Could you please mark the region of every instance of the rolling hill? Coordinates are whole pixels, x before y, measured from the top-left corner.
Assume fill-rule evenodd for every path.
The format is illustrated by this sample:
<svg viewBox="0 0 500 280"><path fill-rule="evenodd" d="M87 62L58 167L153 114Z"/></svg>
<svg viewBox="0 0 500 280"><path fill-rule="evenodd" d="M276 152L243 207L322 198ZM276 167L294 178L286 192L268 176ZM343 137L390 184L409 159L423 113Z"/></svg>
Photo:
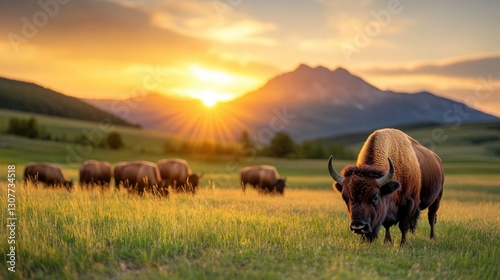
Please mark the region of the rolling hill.
<svg viewBox="0 0 500 280"><path fill-rule="evenodd" d="M231 122L215 137L219 139L236 139L244 128L254 134L258 142L267 142L269 133L284 130L297 140L309 139L362 131L368 131L380 128L422 123L434 123L438 125L453 125L457 123L494 121L498 118L466 106L465 104L441 97L429 92L401 93L381 90L343 68L338 68L333 71L321 66L314 68L302 64L295 70L275 77L260 88L232 101L218 104L215 109L219 112L222 122ZM135 100L129 100L137 105L126 120L139 123L147 128L178 134L184 137L191 137L198 134L199 124L205 120L201 103L197 100L177 100L157 95L145 97L139 102ZM104 110L110 110L113 100L85 100ZM197 123L186 116L198 116L202 114L198 124L188 124L189 120Z"/></svg>
<svg viewBox="0 0 500 280"><path fill-rule="evenodd" d="M0 78L0 108L6 109L40 114L95 122L99 122L105 119L110 120L113 124L133 127L137 126L112 114L110 110L102 110L80 100L80 99L59 93L32 83Z"/></svg>

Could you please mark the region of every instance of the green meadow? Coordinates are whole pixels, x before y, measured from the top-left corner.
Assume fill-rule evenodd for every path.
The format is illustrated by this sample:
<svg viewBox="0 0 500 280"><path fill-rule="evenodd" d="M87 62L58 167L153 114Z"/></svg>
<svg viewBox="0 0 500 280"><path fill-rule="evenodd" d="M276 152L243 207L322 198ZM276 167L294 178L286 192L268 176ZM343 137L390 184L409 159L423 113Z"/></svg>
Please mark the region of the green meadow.
<svg viewBox="0 0 500 280"><path fill-rule="evenodd" d="M187 156L194 172L204 173L198 195L172 194L166 199L159 199L147 194L142 198L124 191L102 190L82 191L77 184L73 191L43 189L21 183L24 166L28 161L48 161L60 164L69 178L78 181L78 162L88 158L107 160L113 163L126 160L156 160L180 155L162 153L162 145L170 136L157 132L116 127L124 138L126 149L116 151L95 147L83 150L73 143L35 140L0 133L0 205L5 208L0 211L0 219L4 225L7 220L7 165L16 165L15 209L18 220L16 231L16 273L8 272L7 253L11 250L6 238L10 233L5 225L0 228L0 279L320 279L500 279L500 159L495 150L499 144L495 139L500 133L495 124L482 124L443 128L448 138L440 143L435 142L435 150L443 158L446 177L444 194L436 228L436 240L429 240L429 227L424 209L415 235L410 235L406 247L399 248L400 235L398 227L392 227L394 244L384 244L380 238L371 244L362 243L349 229L349 221L342 198L331 187L332 181L327 172L327 160L309 160L242 157L207 158L200 156ZM244 194L240 189L238 174L239 168L256 164L273 164L287 180L288 186L283 197L258 195L250 186ZM94 130L97 124L36 116L47 131L78 135L83 129ZM432 138L433 128L421 128L407 132L421 141ZM0 109L0 130L12 113ZM340 169L354 161L334 161L335 168ZM361 142L352 142L353 149L359 149Z"/></svg>
<svg viewBox="0 0 500 280"><path fill-rule="evenodd" d="M426 219L422 218L415 235L410 236L407 246L400 248L398 244L400 236L397 227L392 228L395 244L384 244L380 239L371 244L361 243L358 237L350 233L344 205L340 197L326 186L324 190L288 189L284 197L261 196L249 189L244 195L238 188L219 188L215 185L204 185L196 196L172 193L168 199L158 199L150 196L140 197L121 191L83 191L78 188L71 192L18 186L16 190L16 209L19 220L16 236L17 264L15 273L8 272L5 260L0 265L0 269L4 279L97 279L110 278L131 279L135 278L166 279L414 279L497 279L500 275L498 241L500 237L500 191L497 183L500 177L492 175L481 180L475 180L473 176L460 176L450 175L439 214L435 241L428 239L429 229ZM6 201L6 184L1 184L0 201ZM4 259L9 248L5 239L0 247ZM1 237L7 237L6 227L0 229ZM6 211L1 211L0 219L6 221Z"/></svg>

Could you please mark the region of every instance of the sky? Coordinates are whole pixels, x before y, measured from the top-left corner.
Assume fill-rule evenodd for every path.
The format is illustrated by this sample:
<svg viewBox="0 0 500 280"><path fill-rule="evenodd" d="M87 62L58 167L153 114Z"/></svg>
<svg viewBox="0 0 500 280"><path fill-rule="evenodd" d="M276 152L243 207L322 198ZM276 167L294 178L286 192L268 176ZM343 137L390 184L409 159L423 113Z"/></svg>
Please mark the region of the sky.
<svg viewBox="0 0 500 280"><path fill-rule="evenodd" d="M261 86L269 79L284 72L293 71L301 62L313 67L321 65L331 69L343 67L381 89L402 92L415 92L426 90L467 104L478 109L500 116L500 1L434 0L367 0L351 1L329 0L162 0L40 0L36 1L0 1L0 76L32 82L75 97L121 99L149 93L158 93L168 96L200 98L208 105L234 98Z"/></svg>

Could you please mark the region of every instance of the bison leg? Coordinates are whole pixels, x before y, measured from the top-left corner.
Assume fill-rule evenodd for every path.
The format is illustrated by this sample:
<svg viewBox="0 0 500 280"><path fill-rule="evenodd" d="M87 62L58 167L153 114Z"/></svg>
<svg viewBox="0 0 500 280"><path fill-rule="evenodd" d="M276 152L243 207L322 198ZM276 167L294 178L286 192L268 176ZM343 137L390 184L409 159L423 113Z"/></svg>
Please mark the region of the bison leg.
<svg viewBox="0 0 500 280"><path fill-rule="evenodd" d="M138 190L138 194L139 196L143 196L145 192L144 188L143 187L139 187Z"/></svg>
<svg viewBox="0 0 500 280"><path fill-rule="evenodd" d="M385 226L385 234L384 243L392 243L392 239L390 231L390 226Z"/></svg>
<svg viewBox="0 0 500 280"><path fill-rule="evenodd" d="M402 235L401 240L400 246L402 247L403 246L406 244L406 239L407 233L409 230L409 225L403 222L400 222L399 225L400 230Z"/></svg>
<svg viewBox="0 0 500 280"><path fill-rule="evenodd" d="M420 215L420 209L417 208L410 222L410 230L412 234L414 234Z"/></svg>
<svg viewBox="0 0 500 280"><path fill-rule="evenodd" d="M168 186L162 186L160 189L160 196L165 198L168 197Z"/></svg>
<svg viewBox="0 0 500 280"><path fill-rule="evenodd" d="M415 203L413 199L409 198L410 199L407 199L406 203L400 207L398 215L400 222L399 221L399 226L402 236L400 246L404 246L406 243L406 239L407 233L412 227L412 223L414 220L415 215L417 215L417 220L418 218L418 207Z"/></svg>
<svg viewBox="0 0 500 280"><path fill-rule="evenodd" d="M143 196L145 191L145 186L143 182L139 182L134 185L133 189L136 190L139 196Z"/></svg>
<svg viewBox="0 0 500 280"><path fill-rule="evenodd" d="M428 209L428 219L430 226L430 237L431 239L435 239L435 230L434 232L436 221L437 223L437 212L440 206L440 202L442 195L443 192L442 189L437 199L433 202Z"/></svg>

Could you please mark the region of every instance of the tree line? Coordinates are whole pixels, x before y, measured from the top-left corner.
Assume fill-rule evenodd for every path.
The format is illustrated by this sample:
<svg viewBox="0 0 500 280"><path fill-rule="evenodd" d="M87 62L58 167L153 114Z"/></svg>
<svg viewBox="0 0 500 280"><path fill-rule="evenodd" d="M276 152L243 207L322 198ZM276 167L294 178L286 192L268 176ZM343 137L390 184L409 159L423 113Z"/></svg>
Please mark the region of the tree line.
<svg viewBox="0 0 500 280"><path fill-rule="evenodd" d="M177 140L168 140L164 142L163 153L172 153L186 155L204 155L214 159L217 156L227 155L236 158L252 156L261 156L283 158L297 158L320 159L328 158L331 154L337 159L356 159L356 154L349 147L342 143L325 144L323 140L307 140L297 144L287 133L281 132L276 134L268 144L259 146L253 141L247 131L243 131L237 143L224 144L205 141L201 142L197 142Z"/></svg>
<svg viewBox="0 0 500 280"><path fill-rule="evenodd" d="M38 139L52 141L72 143L80 143L83 141L90 141L86 135L82 133L71 139L64 134L54 134L48 133L44 127L40 125L35 117L26 118L18 118L14 117L9 119L6 132L9 134L25 137L33 139ZM120 149L124 147L124 143L120 134L116 132L111 132L103 138L101 142L96 145L100 147L114 149Z"/></svg>
<svg viewBox="0 0 500 280"><path fill-rule="evenodd" d="M269 144L264 146L258 150L258 155L282 158L296 158L319 159L328 158L331 154L337 159L355 159L356 155L348 146L340 142L336 143L326 144L322 139L310 140L306 140L299 143L295 142L290 135L284 132L278 132L271 140ZM243 133L242 138L248 147L254 144L246 137L247 133Z"/></svg>
<svg viewBox="0 0 500 280"><path fill-rule="evenodd" d="M238 141L230 143L221 143L206 141L195 141L167 139L163 145L163 152L184 155L200 155L207 156L208 159L214 159L219 156L231 156L237 159L241 157L256 156L262 156L282 158L298 158L321 159L327 158L329 155L333 155L336 159L355 159L356 154L343 143L333 143L328 145L322 140L309 140L297 143L286 132L276 133L268 144L258 146L251 138L247 131L243 131ZM71 139L64 134L50 134L44 127L40 125L35 117L31 117L26 119L13 117L9 119L6 133L36 139L72 143L81 143L86 141L91 143L95 146L116 150L124 148L125 146L122 136L117 132L112 132L104 136L99 143L95 143L83 133L79 135L75 136Z"/></svg>

